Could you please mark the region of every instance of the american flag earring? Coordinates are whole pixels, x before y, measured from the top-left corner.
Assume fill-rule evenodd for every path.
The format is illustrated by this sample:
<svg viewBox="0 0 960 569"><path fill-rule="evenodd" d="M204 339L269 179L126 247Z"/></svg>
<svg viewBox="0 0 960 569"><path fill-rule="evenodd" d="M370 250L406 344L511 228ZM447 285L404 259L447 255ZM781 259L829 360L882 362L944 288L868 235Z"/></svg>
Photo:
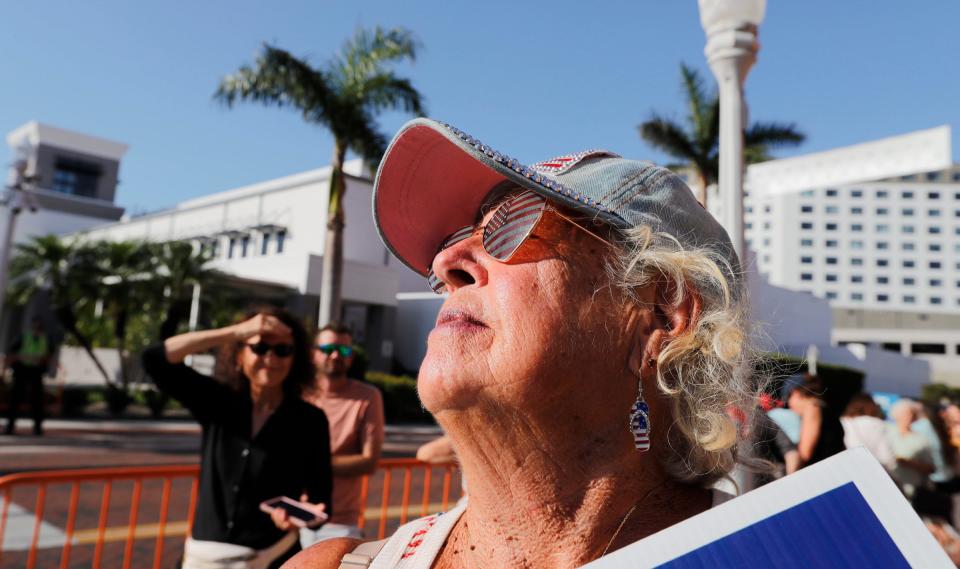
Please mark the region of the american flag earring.
<svg viewBox="0 0 960 569"><path fill-rule="evenodd" d="M633 405L631 410L629 428L634 438L635 448L640 452L644 452L650 449L650 434L649 407L642 394L642 380L638 380L638 393L637 398Z"/></svg>

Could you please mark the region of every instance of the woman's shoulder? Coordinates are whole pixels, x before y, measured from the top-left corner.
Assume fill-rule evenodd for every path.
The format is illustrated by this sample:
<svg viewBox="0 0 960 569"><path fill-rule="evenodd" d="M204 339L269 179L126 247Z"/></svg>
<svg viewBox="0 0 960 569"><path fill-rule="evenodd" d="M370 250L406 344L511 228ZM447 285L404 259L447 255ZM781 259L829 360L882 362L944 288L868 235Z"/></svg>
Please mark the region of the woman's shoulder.
<svg viewBox="0 0 960 569"><path fill-rule="evenodd" d="M290 407L298 417L309 421L320 422L327 424L328 420L324 411L315 405L299 397L295 397L291 402Z"/></svg>
<svg viewBox="0 0 960 569"><path fill-rule="evenodd" d="M353 551L363 540L348 538L334 538L325 540L311 546L300 552L284 564L284 569L338 569L344 556Z"/></svg>

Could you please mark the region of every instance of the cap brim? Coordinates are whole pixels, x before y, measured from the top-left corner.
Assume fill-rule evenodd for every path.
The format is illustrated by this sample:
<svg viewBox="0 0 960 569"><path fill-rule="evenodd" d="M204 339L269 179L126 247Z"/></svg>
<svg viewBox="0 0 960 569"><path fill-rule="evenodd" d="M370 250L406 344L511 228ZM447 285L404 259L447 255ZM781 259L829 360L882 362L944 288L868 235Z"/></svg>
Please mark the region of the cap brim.
<svg viewBox="0 0 960 569"><path fill-rule="evenodd" d="M596 215L598 210L562 194L545 175L538 173L451 127L430 119L421 118L408 122L393 139L382 160L374 183L373 210L375 222L382 240L398 259L421 275L425 275L442 240L454 231L475 222L475 217L485 197L498 184L509 181L536 192L553 201Z"/></svg>
<svg viewBox="0 0 960 569"><path fill-rule="evenodd" d="M416 272L425 274L442 239L457 229L472 223L483 198L492 187L504 180L505 176L480 162L471 151L447 137L440 126L426 119L419 119L406 125L396 136L382 159L376 178L373 202L374 216L381 238L398 258Z"/></svg>

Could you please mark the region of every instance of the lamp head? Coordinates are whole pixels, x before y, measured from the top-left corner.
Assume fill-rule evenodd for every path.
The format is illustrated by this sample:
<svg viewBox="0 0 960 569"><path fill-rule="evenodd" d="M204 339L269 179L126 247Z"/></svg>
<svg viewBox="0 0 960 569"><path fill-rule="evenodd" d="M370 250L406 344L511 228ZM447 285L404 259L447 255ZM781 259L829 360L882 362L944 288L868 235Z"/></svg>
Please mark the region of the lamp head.
<svg viewBox="0 0 960 569"><path fill-rule="evenodd" d="M708 31L717 27L736 27L745 23L759 26L765 15L766 0L698 0L701 23L704 30Z"/></svg>

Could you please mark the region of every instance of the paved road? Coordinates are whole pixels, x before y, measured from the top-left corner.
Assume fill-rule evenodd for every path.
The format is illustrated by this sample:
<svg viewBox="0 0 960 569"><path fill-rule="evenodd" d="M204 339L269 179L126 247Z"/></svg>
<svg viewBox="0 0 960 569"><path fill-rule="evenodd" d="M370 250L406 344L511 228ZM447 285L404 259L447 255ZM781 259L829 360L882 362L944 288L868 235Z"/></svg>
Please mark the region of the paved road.
<svg viewBox="0 0 960 569"><path fill-rule="evenodd" d="M24 423L16 436L0 436L0 473L36 470L105 466L196 463L199 446L199 430L195 424L184 422L111 421L51 421L46 422L47 434L41 438L30 435L30 425ZM159 538L163 481L146 481L142 486L139 509L132 511L133 483L116 483L111 487L109 502L104 510L104 486L98 483L82 483L77 490L78 508L71 541L69 567L90 567L98 554L94 545L97 541L101 511L105 510L104 527L105 544L99 554L103 567L121 567L127 551L129 520L136 515L137 528L129 547L133 567L153 566L158 543L163 546L159 567L176 567L186 530L191 481L187 479L171 480L171 497L163 537ZM401 497L406 486L410 489L408 517L419 517L425 502L427 512L440 511L443 486L449 485L453 498L459 497L459 476L455 473L445 482L443 469L433 469L429 485L425 485L424 471L413 471L406 479L404 470L394 472L389 480L388 509L384 524L388 534L401 523ZM21 488L13 492L0 555L0 569L26 567L29 546L33 539L38 500L36 488ZM69 522L67 516L72 487L68 484L58 484L47 487L41 524L37 533L38 547L37 567L60 567ZM438 435L436 427L388 427L385 455L391 457L412 456L418 446ZM383 502L384 474L380 473L370 481L366 530L369 535L376 535L380 525L380 508Z"/></svg>

